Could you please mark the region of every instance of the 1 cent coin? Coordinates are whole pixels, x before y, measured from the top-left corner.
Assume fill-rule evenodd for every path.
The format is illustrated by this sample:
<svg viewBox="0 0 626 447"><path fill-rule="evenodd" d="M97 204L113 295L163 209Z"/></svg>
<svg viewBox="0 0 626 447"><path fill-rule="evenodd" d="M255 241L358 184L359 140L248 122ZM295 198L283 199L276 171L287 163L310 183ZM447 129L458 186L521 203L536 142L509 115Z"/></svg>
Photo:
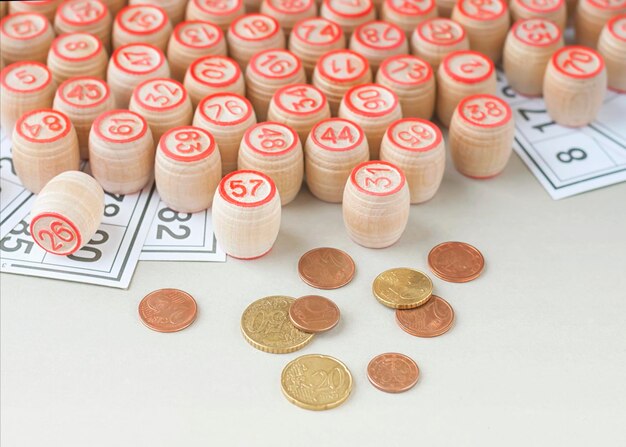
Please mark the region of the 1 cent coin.
<svg viewBox="0 0 626 447"><path fill-rule="evenodd" d="M353 278L355 271L355 265L353 259L346 253L340 250L333 248L323 247L311 250L304 254L300 259L298 265L298 271L300 276L303 281L313 287L321 289L334 289L339 288L349 283Z"/></svg>
<svg viewBox="0 0 626 447"><path fill-rule="evenodd" d="M302 331L309 333L317 333L330 330L338 324L340 316L340 311L336 304L329 299L321 296L313 295L305 296L295 300L291 305L289 309L289 316L292 324Z"/></svg>
<svg viewBox="0 0 626 447"><path fill-rule="evenodd" d="M160 332L174 332L182 330L192 324L196 317L197 313L197 305L195 300L190 294L178 289L167 288L156 290L150 293L143 298L138 307L139 316L144 325L153 330Z"/></svg>
<svg viewBox="0 0 626 447"><path fill-rule="evenodd" d="M409 268L394 268L386 271L380 274L375 278L372 289L374 295L379 302L388 307L399 309L406 309L418 307L426 303L431 297L433 286L431 279L425 273Z"/></svg>
<svg viewBox="0 0 626 447"><path fill-rule="evenodd" d="M450 304L443 299L433 294L431 298L425 305L412 309L396 309L396 320L398 324L405 332L418 337L435 337L443 334L449 330L453 323L454 319L454 312Z"/></svg>
<svg viewBox="0 0 626 447"><path fill-rule="evenodd" d="M373 358L368 365L367 370L368 379L375 387L382 391L392 393L397 393L407 391L417 383L419 375L419 369L416 363L409 357L403 354L397 353L384 353Z"/></svg>
<svg viewBox="0 0 626 447"><path fill-rule="evenodd" d="M467 282L477 278L483 270L484 266L484 258L480 251L471 245L461 242L445 242L434 247L430 252L428 256L428 263L431 270L434 274L445 281L458 283Z"/></svg>

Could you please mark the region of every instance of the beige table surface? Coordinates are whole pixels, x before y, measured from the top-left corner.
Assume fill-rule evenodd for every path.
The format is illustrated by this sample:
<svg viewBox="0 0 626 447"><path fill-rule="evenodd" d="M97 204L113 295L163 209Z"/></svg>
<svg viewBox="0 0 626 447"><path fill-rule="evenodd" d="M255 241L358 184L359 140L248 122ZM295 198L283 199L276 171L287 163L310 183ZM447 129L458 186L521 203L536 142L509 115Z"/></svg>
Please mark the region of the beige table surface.
<svg viewBox="0 0 626 447"><path fill-rule="evenodd" d="M554 202L515 155L503 175L490 181L469 181L448 166L441 190L430 203L412 207L408 229L396 246L382 250L365 249L351 242L344 231L340 207L315 200L306 189L284 211L280 235L271 254L251 262L230 260L226 263L174 263L140 262L129 291L5 274L1 275L1 443L3 447L38 446L385 446L626 446L626 183ZM348 251L357 263L357 275L349 286L325 293L341 307L342 321L336 329L320 336L298 353L275 356L251 348L240 335L239 322L243 309L254 299L273 294L297 296L316 292L297 277L296 264L300 254L316 246L334 246ZM481 248L487 263L483 276L468 284L450 284L434 278L436 293L450 301L458 317L452 330L438 339L420 339L407 335L395 324L393 312L379 304L371 294L371 280L387 267L408 266L427 270L426 255L432 246L446 240L464 240ZM327 412L310 412L291 405L281 394L279 380L282 367L297 355L323 352L345 361L355 378L353 394L343 406ZM198 320L188 329L174 335L151 332L138 320L137 304L148 291L164 287L183 288L195 296L199 306ZM365 368L372 356L389 351L405 352L417 361L422 373L415 389L400 395L384 394L368 383Z"/></svg>

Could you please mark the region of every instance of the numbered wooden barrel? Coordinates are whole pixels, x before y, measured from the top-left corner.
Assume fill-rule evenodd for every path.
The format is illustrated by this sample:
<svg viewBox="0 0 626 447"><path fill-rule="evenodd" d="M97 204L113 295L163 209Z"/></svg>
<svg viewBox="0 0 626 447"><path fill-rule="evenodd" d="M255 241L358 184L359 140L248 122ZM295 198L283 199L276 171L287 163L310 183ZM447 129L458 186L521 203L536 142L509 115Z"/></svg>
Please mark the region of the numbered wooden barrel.
<svg viewBox="0 0 626 447"><path fill-rule="evenodd" d="M134 43L143 43L150 44L158 48L162 51L166 50L168 41L172 31L172 25L164 10L157 6L146 4L140 4L124 7L117 15L113 24L112 39L113 48L116 49L122 46Z"/></svg>
<svg viewBox="0 0 626 447"><path fill-rule="evenodd" d="M408 45L404 31L395 25L380 21L374 21L362 25L356 28L350 40L350 49L362 55L367 59L374 74L376 73L381 62L389 56L405 54L409 53Z"/></svg>
<svg viewBox="0 0 626 447"><path fill-rule="evenodd" d="M598 51L604 59L606 66L608 78L608 87L616 92L626 93L626 13L612 19L607 23L601 33L598 45Z"/></svg>
<svg viewBox="0 0 626 447"><path fill-rule="evenodd" d="M390 57L383 61L377 73L376 82L387 87L395 92L398 97L403 117L416 117L430 120L434 112L436 96L436 83L431 66L423 60L415 56L407 55L398 55Z"/></svg>
<svg viewBox="0 0 626 447"><path fill-rule="evenodd" d="M324 0L320 9L320 16L333 22L338 24L342 29L347 39L349 39L353 31L360 25L376 19L376 11L372 0L356 0L347 2L340 0Z"/></svg>
<svg viewBox="0 0 626 447"><path fill-rule="evenodd" d="M225 32L233 21L238 17L242 16L245 12L244 5L242 0L226 0L217 2L212 0L189 0L186 12L186 20L199 20L208 21L218 26Z"/></svg>
<svg viewBox="0 0 626 447"><path fill-rule="evenodd" d="M342 49L346 48L346 40L342 29L335 23L323 18L318 17L314 17L297 22L292 29L289 40L289 50L301 59L308 79L311 79L317 61L330 51Z"/></svg>
<svg viewBox="0 0 626 447"><path fill-rule="evenodd" d="M459 24L450 19L444 18L435 18L424 21L417 26L411 37L411 52L416 55L431 65L435 72L443 59L449 54L455 51L464 51L470 49L469 40L463 27Z"/></svg>
<svg viewBox="0 0 626 447"><path fill-rule="evenodd" d="M209 131L215 139L218 145L222 162L222 174L225 175L237 169L238 152L244 135L247 130L257 123L257 119L251 104L245 97L231 93L217 93L206 97L201 101L196 110L193 121L193 125Z"/></svg>
<svg viewBox="0 0 626 447"><path fill-rule="evenodd" d="M104 212L104 193L101 187L94 178L80 171L66 171L56 176L48 182L36 198L31 209L30 233L37 244L47 252L58 255L71 255L88 243L97 231L103 218Z"/></svg>
<svg viewBox="0 0 626 447"><path fill-rule="evenodd" d="M436 193L439 188L444 174L446 154L445 144L441 132L437 126L429 121L417 118L404 118L393 123L388 128L382 140L380 154L381 160L388 161L402 170L406 177L410 194L410 200L412 204L420 203L430 200Z"/></svg>
<svg viewBox="0 0 626 447"><path fill-rule="evenodd" d="M92 126L89 138L89 157L91 170L93 175L107 192L118 194L131 194L139 191L151 181L154 170L154 161L155 151L151 131L145 119L133 111L119 109L106 112L97 117Z"/></svg>
<svg viewBox="0 0 626 447"><path fill-rule="evenodd" d="M51 44L54 39L55 34L47 18L41 14L33 13L16 13L4 17L0 22L0 55L5 65L9 65L21 61L31 61L45 63Z"/></svg>
<svg viewBox="0 0 626 447"><path fill-rule="evenodd" d="M107 80L114 96L118 107L127 107L135 87L146 80L154 78L167 78L170 74L169 66L162 51L155 47L147 44L130 44L118 48L113 54L109 63L107 71Z"/></svg>
<svg viewBox="0 0 626 447"><path fill-rule="evenodd" d="M304 147L305 157L305 166L306 182L312 194L321 200L333 203L341 203L345 186L351 172L356 165L369 160L369 148L363 130L356 124L351 121L340 118L330 118L320 122L313 127Z"/></svg>
<svg viewBox="0 0 626 447"><path fill-rule="evenodd" d="M296 131L301 141L305 141L314 125L318 122L331 116L330 108L324 95L320 90L315 87L308 84L291 84L278 90L272 98L268 112L268 120L274 121L288 125Z"/></svg>
<svg viewBox="0 0 626 447"><path fill-rule="evenodd" d="M52 79L52 75L46 66L38 62L22 61L10 65L4 68L0 74L0 123L6 135L11 135L16 122L25 113L36 109L51 108L56 86Z"/></svg>
<svg viewBox="0 0 626 447"><path fill-rule="evenodd" d="M281 205L276 186L269 176L256 171L240 170L226 175L221 181L215 194L212 209L212 221L217 242L226 253L231 257L248 260L258 258L268 253L271 249L279 233L281 216Z"/></svg>
<svg viewBox="0 0 626 447"><path fill-rule="evenodd" d="M238 159L238 169L259 171L270 177L275 184L280 196L281 204L286 205L294 200L301 188L304 172L304 162L302 145L295 131L286 125L274 122L265 122L257 124L246 131L239 150Z"/></svg>
<svg viewBox="0 0 626 447"><path fill-rule="evenodd" d="M63 172L79 169L79 153L77 135L71 122L65 114L51 109L38 109L26 113L17 121L12 136L12 150L13 164L16 173L25 188L37 194L52 178Z"/></svg>
<svg viewBox="0 0 626 447"><path fill-rule="evenodd" d="M607 86L607 75L604 60L596 51L587 47L577 46L566 46L554 53L547 67L544 78L543 90L545 103L548 114L558 124L571 127L578 127L586 125L595 119L602 105Z"/></svg>
<svg viewBox="0 0 626 447"><path fill-rule="evenodd" d="M48 56L47 63L54 80L57 85L70 78L81 76L87 76L105 79L107 70L108 56L102 44L98 38L88 33L71 33L59 36L52 43Z"/></svg>
<svg viewBox="0 0 626 447"><path fill-rule="evenodd" d="M175 26L184 20L187 5L185 1L175 0L128 0L129 5L149 4L157 6L163 9L173 25Z"/></svg>
<svg viewBox="0 0 626 447"><path fill-rule="evenodd" d="M541 96L543 91L543 79L546 68L553 53L564 45L562 33L558 26L554 23L544 19L535 18L517 21L511 29L505 43L503 65L507 80L513 89L526 96Z"/></svg>
<svg viewBox="0 0 626 447"><path fill-rule="evenodd" d="M107 84L100 79L91 77L76 77L65 81L59 87L54 98L53 106L55 110L63 112L71 121L77 134L81 159L89 159L89 134L94 120L103 113L109 110L115 109L115 101Z"/></svg>
<svg viewBox="0 0 626 447"><path fill-rule="evenodd" d="M166 131L175 127L191 125L193 115L193 108L187 92L181 83L167 78L155 78L143 82L135 88L130 102L129 109L143 117L150 127L155 147L159 144L161 137Z"/></svg>
<svg viewBox="0 0 626 447"><path fill-rule="evenodd" d="M521 20L535 18L545 19L554 23L558 26L560 30L565 30L567 19L567 13L565 0L511 0L510 5L511 17L514 22Z"/></svg>
<svg viewBox="0 0 626 447"><path fill-rule="evenodd" d="M210 22L196 21L187 21L178 24L174 29L170 38L167 51L167 56L170 67L172 78L182 82L187 69L196 59L207 56L227 56L227 47L223 32L220 28Z"/></svg>
<svg viewBox="0 0 626 447"><path fill-rule="evenodd" d="M278 89L287 85L306 82L306 76L300 59L292 53L286 50L278 49L269 49L256 54L250 61L246 69L245 79L247 96L253 106L259 121L265 121L271 99Z"/></svg>
<svg viewBox="0 0 626 447"><path fill-rule="evenodd" d="M66 0L59 6L54 19L54 27L58 35L69 33L80 32L89 33L99 38L107 52L110 52L111 48L112 18L116 13L108 8L107 4L100 0Z"/></svg>
<svg viewBox="0 0 626 447"><path fill-rule="evenodd" d="M205 130L192 126L173 127L163 135L158 146L155 162L155 182L161 199L172 209L179 212L194 213L210 207L222 173L220 153L213 136Z"/></svg>
<svg viewBox="0 0 626 447"><path fill-rule="evenodd" d="M382 4L381 13L381 19L386 22L391 23L397 26L405 32L407 38L411 35L418 25L426 20L437 17L437 13L435 0L384 0Z"/></svg>
<svg viewBox="0 0 626 447"><path fill-rule="evenodd" d="M5 10L7 5L9 14L21 13L38 13L43 15L50 21L54 20L55 12L62 0L40 0L38 1L3 1L2 3Z"/></svg>
<svg viewBox="0 0 626 447"><path fill-rule="evenodd" d="M575 34L577 43L592 48L596 48L601 31L605 24L612 18L618 15L626 14L626 0L579 0L578 3L575 16Z"/></svg>
<svg viewBox="0 0 626 447"><path fill-rule="evenodd" d="M220 92L229 92L244 96L245 94L245 84L243 75L237 63L229 58L221 56L208 56L196 60L188 69L184 80L184 84L195 108L205 96Z"/></svg>
<svg viewBox="0 0 626 447"><path fill-rule="evenodd" d="M491 178L502 172L511 156L515 127L511 110L507 103L495 96L489 95L474 95L466 98L461 101L456 109L450 126L449 139L450 150L456 169L466 176L479 179Z"/></svg>
<svg viewBox="0 0 626 447"><path fill-rule="evenodd" d="M347 182L344 191L342 208L345 227L351 239L362 246L370 248L382 248L390 246L399 240L407 225L410 208L410 194L404 174L399 168L385 161L368 161L358 165L353 169Z"/></svg>
<svg viewBox="0 0 626 447"><path fill-rule="evenodd" d="M467 96L483 93L496 95L497 85L495 71L493 62L483 54L473 51L459 51L450 54L444 59L437 72L437 79L438 91L436 107L437 116L443 125L448 127L455 109L460 101Z"/></svg>
<svg viewBox="0 0 626 447"><path fill-rule="evenodd" d="M502 0L488 0L484 1L468 0L459 0L455 6L452 13L452 19L462 25L467 33L469 40L471 49L483 53L493 61L497 62L501 59L505 40L510 24L510 19L507 4Z"/></svg>
<svg viewBox="0 0 626 447"><path fill-rule="evenodd" d="M336 50L324 54L319 60L314 71L312 81L314 86L318 88L325 96L333 116L338 114L340 103L346 92L355 86L372 82L373 78L369 63L362 55L350 50Z"/></svg>
<svg viewBox="0 0 626 447"><path fill-rule="evenodd" d="M342 100L339 111L339 117L351 120L361 126L367 138L371 160L378 159L381 142L386 129L392 122L402 118L402 114L397 95L389 88L376 84L364 84L355 87L348 91Z"/></svg>
<svg viewBox="0 0 626 447"><path fill-rule="evenodd" d="M248 14L239 18L232 22L228 30L227 39L231 58L239 64L242 70L245 69L251 58L260 51L268 49L284 49L286 46L285 34L275 18L262 14Z"/></svg>
<svg viewBox="0 0 626 447"><path fill-rule="evenodd" d="M317 13L317 8L314 0L300 0L296 1L286 0L262 0L260 8L260 12L267 15L275 18L283 29L284 33L288 35L298 21L316 17Z"/></svg>

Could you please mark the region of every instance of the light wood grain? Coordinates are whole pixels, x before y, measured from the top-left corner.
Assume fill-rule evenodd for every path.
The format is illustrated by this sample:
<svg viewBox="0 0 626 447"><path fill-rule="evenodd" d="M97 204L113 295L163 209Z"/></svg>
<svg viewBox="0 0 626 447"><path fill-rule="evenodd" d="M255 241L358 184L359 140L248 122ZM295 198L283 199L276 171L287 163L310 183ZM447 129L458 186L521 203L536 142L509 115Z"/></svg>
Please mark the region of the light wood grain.
<svg viewBox="0 0 626 447"><path fill-rule="evenodd" d="M33 13L20 13L7 16L0 23L0 56L6 65L21 61L32 61L45 63L51 44L55 37L55 33L47 18L41 14Z"/></svg>
<svg viewBox="0 0 626 447"><path fill-rule="evenodd" d="M320 17L315 18L303 20L297 23L292 30L289 37L289 50L298 56L301 60L305 70L308 79L312 80L313 72L318 60L325 54L334 50L346 49L346 40L342 29L335 23Z"/></svg>
<svg viewBox="0 0 626 447"><path fill-rule="evenodd" d="M163 8L150 4L136 4L125 7L117 14L113 23L112 34L112 45L113 49L133 43L144 43L153 45L163 51L167 49L168 41L172 33L172 26L171 22Z"/></svg>
<svg viewBox="0 0 626 447"><path fill-rule="evenodd" d="M422 59L429 63L435 72L443 59L449 54L455 51L464 51L470 49L470 43L464 28L458 23L446 18L433 18L420 23L416 28L411 35L411 52ZM443 33L438 31L443 30Z"/></svg>
<svg viewBox="0 0 626 447"><path fill-rule="evenodd" d="M81 76L95 77L101 79L106 79L107 66L109 58L101 42L97 37L87 33L71 33L59 36L52 43L47 60L47 64L52 74L54 80L58 85L68 79Z"/></svg>
<svg viewBox="0 0 626 447"><path fill-rule="evenodd" d="M606 66L608 78L608 87L613 90L624 93L626 90L626 14L615 17L608 22L603 29L600 36L598 46L598 51L604 59Z"/></svg>
<svg viewBox="0 0 626 447"><path fill-rule="evenodd" d="M99 38L110 55L111 51L111 41L113 18L117 12L112 6L119 6L112 4L117 0L110 0L106 1L98 0L69 0L61 3L54 18L54 29L58 35L76 32L87 32ZM126 3L125 0L116 1L121 8ZM86 15L80 11L89 8L90 13Z"/></svg>

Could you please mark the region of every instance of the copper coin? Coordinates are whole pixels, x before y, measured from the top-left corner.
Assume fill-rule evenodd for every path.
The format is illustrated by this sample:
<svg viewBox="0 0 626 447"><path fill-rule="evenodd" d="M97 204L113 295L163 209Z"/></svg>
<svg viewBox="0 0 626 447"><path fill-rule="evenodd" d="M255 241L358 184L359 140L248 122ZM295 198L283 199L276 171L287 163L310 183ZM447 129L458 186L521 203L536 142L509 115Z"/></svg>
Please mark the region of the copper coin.
<svg viewBox="0 0 626 447"><path fill-rule="evenodd" d="M372 359L368 365L367 372L369 381L379 390L391 393L397 393L406 391L411 388L417 383L419 375L419 369L416 363L409 357L403 354L397 353L386 353L377 356Z"/></svg>
<svg viewBox="0 0 626 447"><path fill-rule="evenodd" d="M196 302L192 296L185 292L177 289L160 289L152 292L145 296L140 303L138 309L140 317L144 325L153 330L160 332L174 332L182 330L192 324L196 317L197 311L197 307Z"/></svg>
<svg viewBox="0 0 626 447"><path fill-rule="evenodd" d="M331 300L321 296L313 295L300 297L292 303L289 309L289 316L291 321L294 326L303 331L309 333L316 333L328 331L338 324L340 316L340 311L336 304Z"/></svg>
<svg viewBox="0 0 626 447"><path fill-rule="evenodd" d="M425 304L419 307L411 309L396 309L396 320L398 324L405 332L418 337L435 337L443 334L449 330L453 323L454 319L454 312L450 304L440 297L432 295L430 300Z"/></svg>
<svg viewBox="0 0 626 447"><path fill-rule="evenodd" d="M339 288L349 283L353 278L355 271L355 264L351 257L346 253L340 250L326 247L322 247L308 251L300 259L298 265L299 275L303 281L313 287L321 289L334 289Z"/></svg>
<svg viewBox="0 0 626 447"><path fill-rule="evenodd" d="M461 242L445 242L434 247L430 252L428 256L428 263L430 268L434 274L445 281L458 283L467 282L477 278L481 273L484 267L484 259L480 251L471 245Z"/></svg>

